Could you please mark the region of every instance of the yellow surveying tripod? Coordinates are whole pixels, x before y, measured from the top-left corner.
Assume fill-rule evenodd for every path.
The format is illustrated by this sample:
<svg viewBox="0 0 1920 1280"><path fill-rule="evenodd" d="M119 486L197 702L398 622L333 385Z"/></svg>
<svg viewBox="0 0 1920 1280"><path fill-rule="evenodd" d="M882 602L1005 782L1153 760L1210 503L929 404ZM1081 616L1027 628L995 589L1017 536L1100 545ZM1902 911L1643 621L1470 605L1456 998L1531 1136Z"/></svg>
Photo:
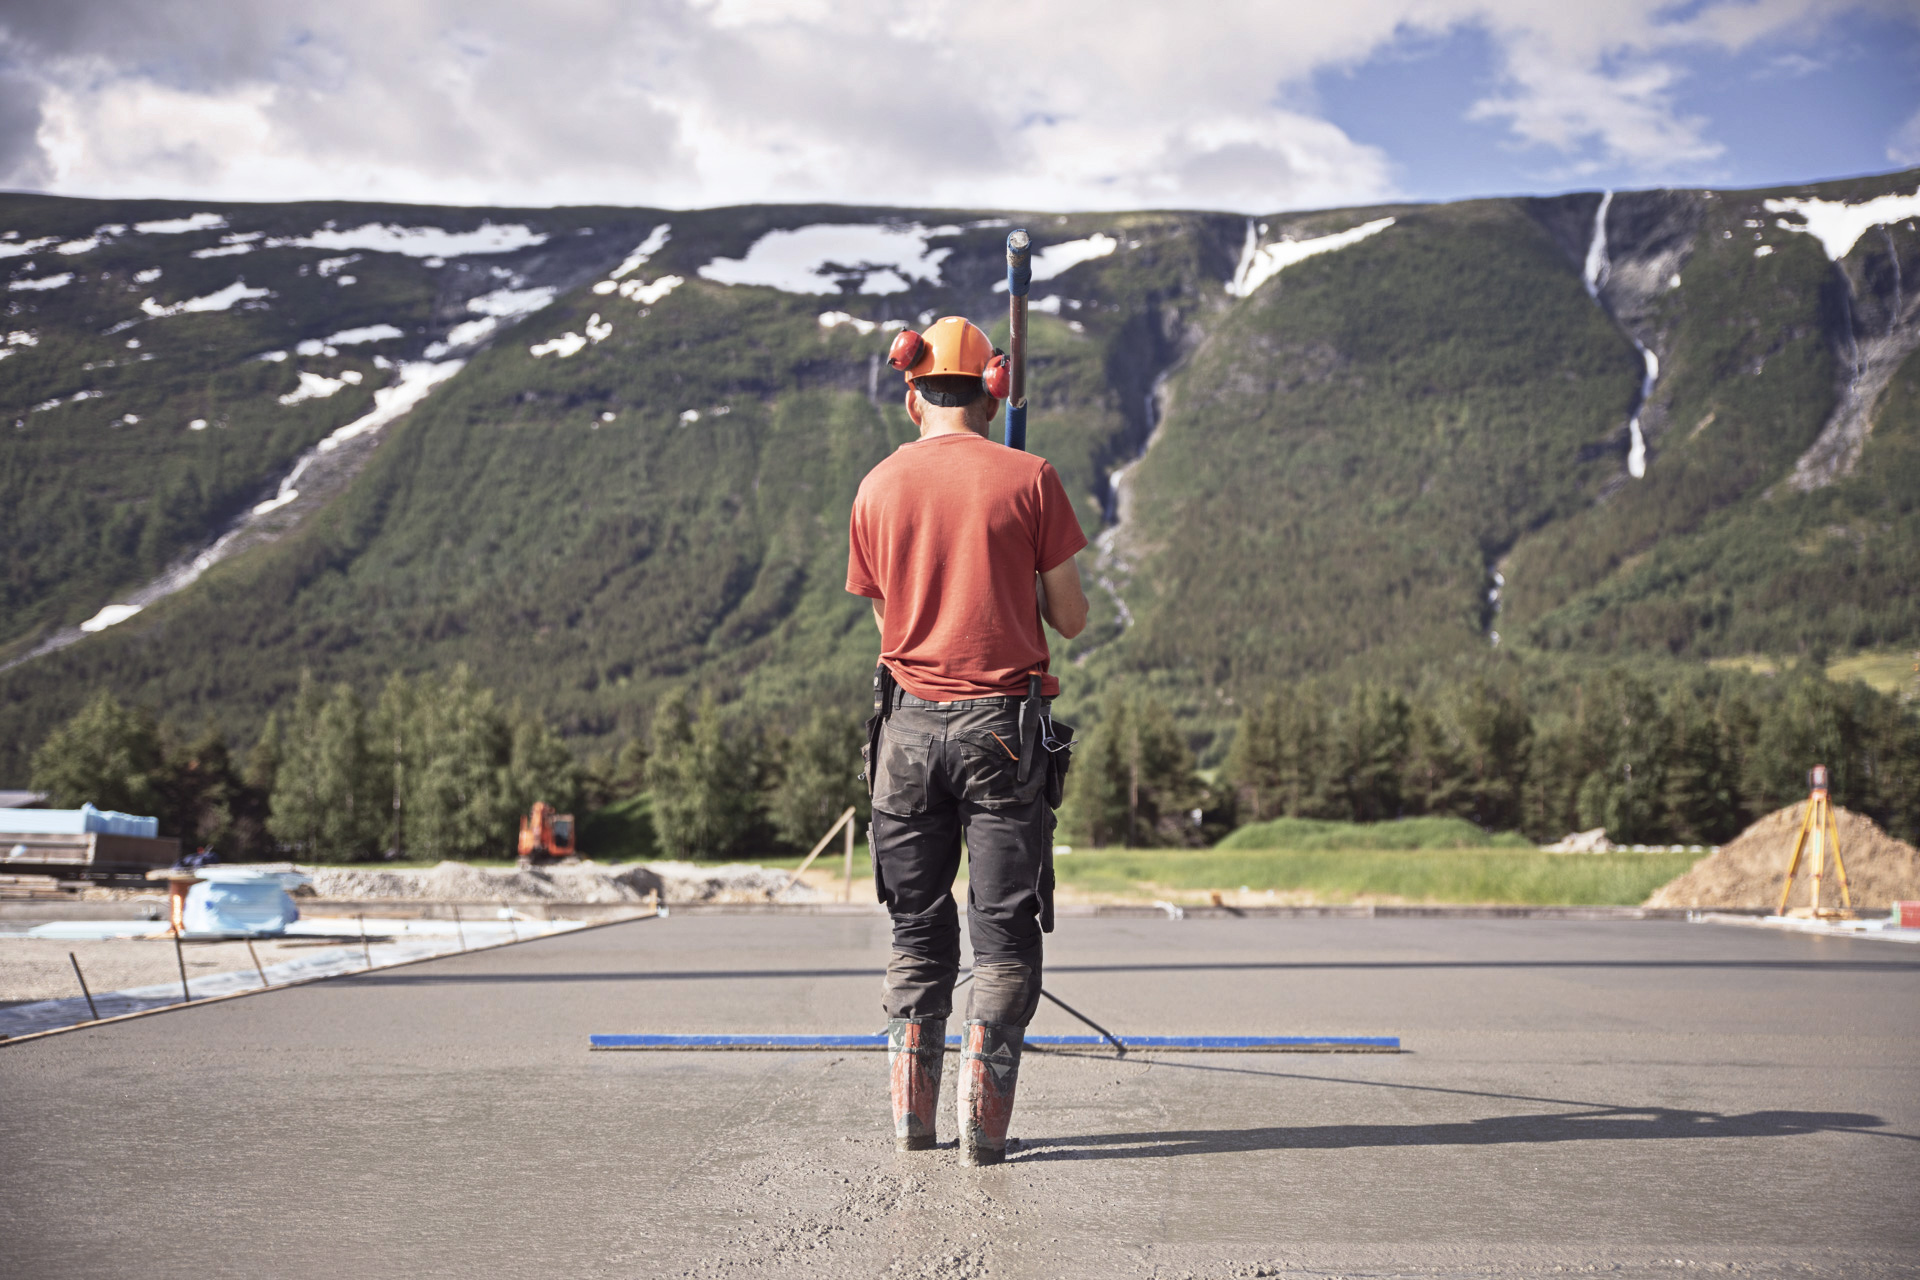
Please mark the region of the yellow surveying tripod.
<svg viewBox="0 0 1920 1280"><path fill-rule="evenodd" d="M1811 839L1811 905L1803 911L1809 916L1834 915L1851 915L1850 893L1842 860L1836 820L1829 798L1828 771L1824 765L1816 765L1809 773L1811 794L1792 851L1780 900L1779 915L1787 915L1787 903L1803 851ZM1842 898L1842 908L1822 911L1820 901L1825 849L1829 844Z"/></svg>

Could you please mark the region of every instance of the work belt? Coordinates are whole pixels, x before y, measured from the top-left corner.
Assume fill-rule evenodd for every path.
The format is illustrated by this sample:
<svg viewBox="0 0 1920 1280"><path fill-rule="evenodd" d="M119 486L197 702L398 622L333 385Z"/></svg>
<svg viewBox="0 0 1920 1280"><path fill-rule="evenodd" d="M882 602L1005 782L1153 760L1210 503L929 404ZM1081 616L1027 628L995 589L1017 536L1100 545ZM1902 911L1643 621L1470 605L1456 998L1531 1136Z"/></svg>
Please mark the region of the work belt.
<svg viewBox="0 0 1920 1280"><path fill-rule="evenodd" d="M969 706L1017 706L1020 747L1015 781L1023 787L1032 776L1043 749L1048 753L1046 794L1049 807L1058 808L1062 801L1065 776L1070 763L1074 728L1052 718L1042 691L1042 675L1030 674L1026 699L1017 701L1011 698L966 700ZM880 738L884 724L896 705L947 705L918 699L902 689L885 663L877 664L873 678L873 713L866 722L865 773L869 796L873 793Z"/></svg>

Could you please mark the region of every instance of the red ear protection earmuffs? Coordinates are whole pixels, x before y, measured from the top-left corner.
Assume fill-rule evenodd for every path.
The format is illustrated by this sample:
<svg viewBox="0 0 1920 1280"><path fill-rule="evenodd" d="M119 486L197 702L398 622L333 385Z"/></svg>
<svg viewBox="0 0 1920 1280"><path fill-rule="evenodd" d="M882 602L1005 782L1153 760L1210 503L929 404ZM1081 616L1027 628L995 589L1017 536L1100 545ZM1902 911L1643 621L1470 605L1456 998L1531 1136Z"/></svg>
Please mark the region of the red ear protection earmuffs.
<svg viewBox="0 0 1920 1280"><path fill-rule="evenodd" d="M1011 388L1011 369L1010 360L1006 353L996 349L994 354L981 374L982 385L989 395L998 400L1005 400L1009 397Z"/></svg>
<svg viewBox="0 0 1920 1280"><path fill-rule="evenodd" d="M903 372L917 363L926 349L926 342L921 334L911 329L904 329L896 335L891 346L888 358L889 365L895 369Z"/></svg>

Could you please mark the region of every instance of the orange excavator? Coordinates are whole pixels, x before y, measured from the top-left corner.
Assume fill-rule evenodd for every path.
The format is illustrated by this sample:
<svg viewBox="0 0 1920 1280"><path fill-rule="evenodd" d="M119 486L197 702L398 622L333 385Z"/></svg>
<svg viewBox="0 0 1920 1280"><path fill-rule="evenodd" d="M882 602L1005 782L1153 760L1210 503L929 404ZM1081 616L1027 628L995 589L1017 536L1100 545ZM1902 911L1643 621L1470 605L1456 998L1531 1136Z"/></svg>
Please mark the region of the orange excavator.
<svg viewBox="0 0 1920 1280"><path fill-rule="evenodd" d="M569 814L557 814L552 807L544 802L535 802L529 815L521 819L518 840L518 865L522 870L538 865L576 862L574 817Z"/></svg>

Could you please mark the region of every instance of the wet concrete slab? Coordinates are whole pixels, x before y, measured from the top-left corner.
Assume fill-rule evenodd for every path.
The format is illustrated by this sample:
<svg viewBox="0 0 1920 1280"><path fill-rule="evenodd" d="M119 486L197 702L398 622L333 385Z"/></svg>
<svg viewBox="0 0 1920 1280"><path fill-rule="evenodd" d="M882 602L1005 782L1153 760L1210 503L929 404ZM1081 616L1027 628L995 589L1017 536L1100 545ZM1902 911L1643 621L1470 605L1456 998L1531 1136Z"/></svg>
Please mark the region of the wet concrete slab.
<svg viewBox="0 0 1920 1280"><path fill-rule="evenodd" d="M1014 1158L1000 1169L962 1170L951 1147L899 1158L888 1139L883 1054L588 1053L591 1032L867 1032L878 1028L884 919L707 915L643 921L0 1047L0 1254L10 1275L973 1276L1531 1275L1596 1267L1617 1274L1914 1274L1920 1158L1920 958L1908 947L1663 921L1087 919L1065 921L1050 943L1048 988L1122 1034L1399 1034L1408 1053L1364 1056L1031 1054L1024 1069ZM1078 1025L1045 1005L1034 1030L1068 1034Z"/></svg>

